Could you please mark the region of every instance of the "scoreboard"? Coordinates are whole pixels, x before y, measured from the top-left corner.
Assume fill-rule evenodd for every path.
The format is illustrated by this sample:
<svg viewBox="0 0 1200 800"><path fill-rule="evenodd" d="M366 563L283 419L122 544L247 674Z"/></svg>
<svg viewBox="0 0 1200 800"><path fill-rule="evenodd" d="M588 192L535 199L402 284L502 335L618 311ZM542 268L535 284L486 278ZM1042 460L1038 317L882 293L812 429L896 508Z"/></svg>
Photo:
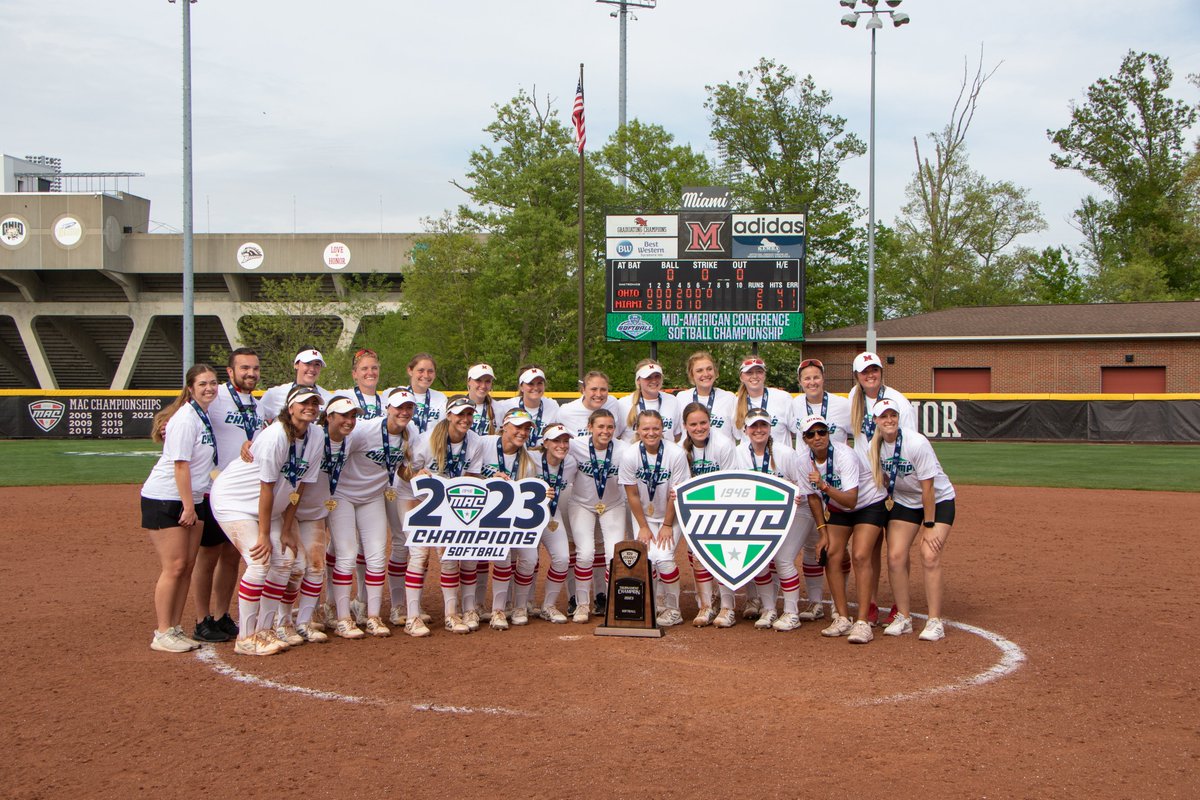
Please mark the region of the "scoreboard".
<svg viewBox="0 0 1200 800"><path fill-rule="evenodd" d="M676 215L608 216L606 307L608 341L799 341L803 339L805 218L800 214L737 214L706 212L682 212Z"/></svg>

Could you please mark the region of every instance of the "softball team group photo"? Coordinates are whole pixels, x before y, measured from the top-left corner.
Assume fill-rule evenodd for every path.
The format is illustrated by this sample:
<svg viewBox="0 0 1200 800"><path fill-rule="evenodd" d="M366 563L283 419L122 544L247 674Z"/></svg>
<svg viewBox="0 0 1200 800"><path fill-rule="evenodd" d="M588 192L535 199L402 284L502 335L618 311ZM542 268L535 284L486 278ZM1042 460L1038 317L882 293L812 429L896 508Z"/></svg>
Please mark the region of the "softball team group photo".
<svg viewBox="0 0 1200 800"><path fill-rule="evenodd" d="M223 382L216 368L202 363L189 368L180 394L154 418L153 437L163 451L141 490L141 517L162 567L152 596L156 622L150 648L175 654L230 640L237 655L269 656L303 644L404 634L423 639L439 628L450 634L508 630L540 620L550 624L594 624L607 610L608 567L618 542L635 538L647 546L660 628L682 624L729 629L742 622L764 632L790 632L816 622L823 637L870 644L877 628L891 638L915 634L909 577L914 544L922 570L927 618L917 638L933 643L944 638L942 558L955 518L955 492L905 395L885 383L880 358L869 351L856 356L847 397L829 391L822 362L806 358L797 366L798 395L766 386L766 363L754 354L740 361L737 393L716 387L720 366L708 352L696 352L686 360L686 389L665 392L663 365L646 358L636 366L633 392L615 399L607 374L586 372L577 398L561 404L546 394L546 373L535 364L519 368L514 398L493 399L496 374L486 362L468 369L465 393L450 396L432 387L439 375L433 355L418 353L406 363L407 385L380 389L381 363L375 351L360 348L352 358L352 388L330 391L318 383L326 361L317 349L304 348L294 357L295 380L257 394L261 364L256 351L241 347L229 355ZM768 473L797 487L795 518L773 561L736 595L688 554L675 509L676 489L692 477L726 469ZM445 548L405 546L404 514L418 503L410 482L420 475L543 480L548 486L550 519L537 547L517 548L503 561L468 561L446 558ZM426 577L436 561L443 608L425 608ZM684 609L679 558L690 561L695 604ZM876 600L885 563L893 604L883 612Z"/></svg>

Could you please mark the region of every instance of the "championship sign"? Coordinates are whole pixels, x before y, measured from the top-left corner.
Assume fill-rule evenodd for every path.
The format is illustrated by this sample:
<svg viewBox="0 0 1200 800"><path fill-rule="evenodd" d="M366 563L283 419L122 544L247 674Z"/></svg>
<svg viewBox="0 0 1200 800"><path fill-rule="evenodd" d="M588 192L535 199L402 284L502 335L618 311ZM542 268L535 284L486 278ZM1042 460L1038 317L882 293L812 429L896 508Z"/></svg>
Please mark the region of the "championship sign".
<svg viewBox="0 0 1200 800"><path fill-rule="evenodd" d="M689 547L694 557L725 586L735 591L747 583L770 564L785 540L795 515L797 490L795 486L772 475L750 471L721 471L696 477L679 486L676 493L676 511Z"/></svg>
<svg viewBox="0 0 1200 800"><path fill-rule="evenodd" d="M494 560L507 559L512 548L536 548L550 519L548 485L538 479L507 480L464 477L450 479L427 474L413 479L412 486L420 504L405 514L406 546L445 548L444 557L451 560Z"/></svg>

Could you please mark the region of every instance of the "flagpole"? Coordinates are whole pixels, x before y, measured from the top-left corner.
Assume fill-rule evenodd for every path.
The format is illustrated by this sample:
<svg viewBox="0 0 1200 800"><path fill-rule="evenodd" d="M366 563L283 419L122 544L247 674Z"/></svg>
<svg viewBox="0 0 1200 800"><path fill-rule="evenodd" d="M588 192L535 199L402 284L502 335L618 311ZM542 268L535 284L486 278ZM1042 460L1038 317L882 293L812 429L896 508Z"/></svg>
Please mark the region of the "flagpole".
<svg viewBox="0 0 1200 800"><path fill-rule="evenodd" d="M578 294L577 313L578 321L577 344L577 362L579 386L582 391L585 368L584 340L585 334L585 248L584 185L585 171L584 148L584 139L580 137L578 148L579 154L578 241L577 254ZM579 126L577 130L582 128L582 93L584 64L581 62L579 78Z"/></svg>

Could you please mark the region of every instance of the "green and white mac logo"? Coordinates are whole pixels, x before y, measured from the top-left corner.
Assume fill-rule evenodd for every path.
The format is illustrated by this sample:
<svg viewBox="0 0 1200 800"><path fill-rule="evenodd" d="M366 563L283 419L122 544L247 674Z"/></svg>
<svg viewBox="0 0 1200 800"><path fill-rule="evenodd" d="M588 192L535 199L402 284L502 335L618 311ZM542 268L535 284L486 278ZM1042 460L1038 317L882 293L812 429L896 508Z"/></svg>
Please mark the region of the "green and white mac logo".
<svg viewBox="0 0 1200 800"><path fill-rule="evenodd" d="M465 524L471 524L478 516L486 505L487 492L483 487L468 485L451 486L447 491L451 509L456 516Z"/></svg>
<svg viewBox="0 0 1200 800"><path fill-rule="evenodd" d="M761 573L774 558L786 537L796 513L796 487L778 477L750 471L724 471L695 477L680 486L676 495L676 509L689 547L694 557L725 586L736 590Z"/></svg>

